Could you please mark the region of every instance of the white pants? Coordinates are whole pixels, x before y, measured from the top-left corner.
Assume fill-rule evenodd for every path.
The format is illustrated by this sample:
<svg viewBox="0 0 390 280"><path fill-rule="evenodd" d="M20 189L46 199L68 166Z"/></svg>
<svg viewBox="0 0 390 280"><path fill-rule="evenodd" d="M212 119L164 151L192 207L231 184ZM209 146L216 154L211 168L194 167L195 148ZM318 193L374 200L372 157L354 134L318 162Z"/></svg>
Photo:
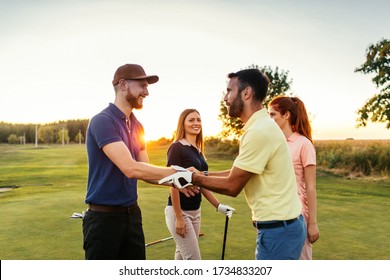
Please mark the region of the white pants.
<svg viewBox="0 0 390 280"><path fill-rule="evenodd" d="M186 233L184 238L177 234L176 231L175 222L176 220L173 207L171 206L166 206L165 211L166 222L168 229L173 237L176 243L175 260L200 260L201 258L198 242L198 239L200 231L201 217L201 213L200 209L196 210L182 210L183 215L186 225Z"/></svg>

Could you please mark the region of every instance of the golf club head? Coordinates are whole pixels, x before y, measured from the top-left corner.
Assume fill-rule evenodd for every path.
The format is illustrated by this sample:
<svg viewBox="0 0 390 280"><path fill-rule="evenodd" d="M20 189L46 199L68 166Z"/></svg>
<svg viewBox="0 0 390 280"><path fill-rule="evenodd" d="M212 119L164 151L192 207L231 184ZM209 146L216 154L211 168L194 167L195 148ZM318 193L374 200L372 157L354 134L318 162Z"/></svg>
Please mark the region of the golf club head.
<svg viewBox="0 0 390 280"><path fill-rule="evenodd" d="M84 218L85 213L84 212L80 213L76 213L76 212L72 214L73 215L69 217L72 218L82 218L80 219Z"/></svg>

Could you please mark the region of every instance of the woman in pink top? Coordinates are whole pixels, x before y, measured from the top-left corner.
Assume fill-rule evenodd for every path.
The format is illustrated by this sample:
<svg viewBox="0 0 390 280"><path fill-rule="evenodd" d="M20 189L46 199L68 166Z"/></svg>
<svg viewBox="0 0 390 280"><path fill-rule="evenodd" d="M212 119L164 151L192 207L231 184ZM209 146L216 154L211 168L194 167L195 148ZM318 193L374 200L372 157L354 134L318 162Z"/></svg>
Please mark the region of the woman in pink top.
<svg viewBox="0 0 390 280"><path fill-rule="evenodd" d="M302 203L302 214L304 215L307 228L307 236L300 259L305 260L312 260L312 244L319 239L319 230L316 217L317 210L316 187L316 156L314 147L312 141L311 132L311 128L307 113L304 104L300 99L296 97L279 96L272 99L269 104L269 114L279 126L282 130L288 142L294 165L298 188L299 197Z"/></svg>

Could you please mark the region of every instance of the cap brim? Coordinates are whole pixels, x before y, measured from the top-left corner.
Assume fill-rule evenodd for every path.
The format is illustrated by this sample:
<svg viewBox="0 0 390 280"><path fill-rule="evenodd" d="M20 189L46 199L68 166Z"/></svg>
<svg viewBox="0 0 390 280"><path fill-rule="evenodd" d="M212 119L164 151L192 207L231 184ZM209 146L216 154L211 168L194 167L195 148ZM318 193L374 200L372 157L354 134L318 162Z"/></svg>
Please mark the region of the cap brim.
<svg viewBox="0 0 390 280"><path fill-rule="evenodd" d="M153 84L159 81L159 77L155 75L150 75L152 76L143 76L135 78L131 78L134 80L148 79L146 80L148 80L148 84Z"/></svg>
<svg viewBox="0 0 390 280"><path fill-rule="evenodd" d="M149 84L153 84L159 81L159 77L155 75L151 76L148 76L148 82Z"/></svg>

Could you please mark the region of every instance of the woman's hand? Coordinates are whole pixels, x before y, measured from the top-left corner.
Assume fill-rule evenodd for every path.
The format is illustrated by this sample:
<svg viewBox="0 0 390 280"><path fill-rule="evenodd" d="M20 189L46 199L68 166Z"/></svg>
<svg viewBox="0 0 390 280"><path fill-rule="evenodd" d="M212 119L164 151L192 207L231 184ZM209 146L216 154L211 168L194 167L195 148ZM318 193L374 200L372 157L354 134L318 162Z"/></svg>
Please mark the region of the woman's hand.
<svg viewBox="0 0 390 280"><path fill-rule="evenodd" d="M176 218L175 224L176 232L179 235L184 238L185 237L186 229L186 225L185 221L183 217L179 217L181 218Z"/></svg>
<svg viewBox="0 0 390 280"><path fill-rule="evenodd" d="M308 224L307 227L307 231L308 241L313 244L314 243L318 240L320 236L319 231L318 225L315 223L311 224Z"/></svg>

